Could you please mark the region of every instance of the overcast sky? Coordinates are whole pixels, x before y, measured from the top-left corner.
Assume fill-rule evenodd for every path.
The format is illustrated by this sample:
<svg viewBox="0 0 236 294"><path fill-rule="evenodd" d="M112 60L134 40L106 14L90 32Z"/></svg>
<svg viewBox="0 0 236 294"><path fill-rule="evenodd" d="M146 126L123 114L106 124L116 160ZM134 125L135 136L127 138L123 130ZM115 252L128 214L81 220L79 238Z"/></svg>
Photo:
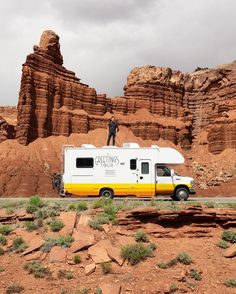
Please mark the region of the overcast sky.
<svg viewBox="0 0 236 294"><path fill-rule="evenodd" d="M107 93L109 97L123 95L123 88L130 70L136 66L151 65L169 67L187 72L192 71L198 66L203 67L214 67L219 64L231 62L236 59L236 0L40 0L9 0L0 2L0 78L1 82L0 93L0 105L17 105L22 66L27 54L31 53L34 44L38 44L42 32L49 29L53 30L60 36L61 50L64 60L64 67L74 71L81 81L96 89L98 93Z"/></svg>

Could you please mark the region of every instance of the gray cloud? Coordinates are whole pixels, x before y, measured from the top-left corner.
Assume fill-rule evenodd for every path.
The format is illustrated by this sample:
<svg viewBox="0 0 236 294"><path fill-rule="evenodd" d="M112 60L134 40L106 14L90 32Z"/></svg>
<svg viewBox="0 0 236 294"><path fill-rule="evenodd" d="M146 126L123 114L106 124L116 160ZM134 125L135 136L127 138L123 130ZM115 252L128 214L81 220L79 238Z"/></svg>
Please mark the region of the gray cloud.
<svg viewBox="0 0 236 294"><path fill-rule="evenodd" d="M185 71L192 71L198 66L203 66L213 67L219 64L230 62L236 58L236 43L234 39L234 34L236 27L236 19L234 15L236 8L236 0L230 0L128 0L124 1L116 0L46 0L42 1L20 0L9 0L2 3L0 7L1 42L0 53L0 77L1 81L0 96L0 105L16 105L18 97L21 73L21 66L27 55L32 52L32 46L38 43L42 32L47 29L52 29L60 35L61 49L64 59L64 64L68 69L73 70L82 81L97 89L98 93L106 93L110 96L122 95L124 86L128 74L133 67L148 64L159 66L167 66Z"/></svg>

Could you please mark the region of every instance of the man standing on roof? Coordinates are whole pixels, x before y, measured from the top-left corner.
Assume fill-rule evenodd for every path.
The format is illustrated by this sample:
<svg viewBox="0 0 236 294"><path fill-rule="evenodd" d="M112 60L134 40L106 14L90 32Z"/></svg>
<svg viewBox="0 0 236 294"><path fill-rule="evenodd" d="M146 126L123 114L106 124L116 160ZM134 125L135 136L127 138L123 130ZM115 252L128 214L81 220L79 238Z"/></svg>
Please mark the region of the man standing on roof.
<svg viewBox="0 0 236 294"><path fill-rule="evenodd" d="M115 144L116 131L117 133L119 130L117 120L116 122L114 117L113 115L109 121L108 128L109 128L109 132L107 142L107 146L109 146L111 137L112 137L113 141L113 147Z"/></svg>

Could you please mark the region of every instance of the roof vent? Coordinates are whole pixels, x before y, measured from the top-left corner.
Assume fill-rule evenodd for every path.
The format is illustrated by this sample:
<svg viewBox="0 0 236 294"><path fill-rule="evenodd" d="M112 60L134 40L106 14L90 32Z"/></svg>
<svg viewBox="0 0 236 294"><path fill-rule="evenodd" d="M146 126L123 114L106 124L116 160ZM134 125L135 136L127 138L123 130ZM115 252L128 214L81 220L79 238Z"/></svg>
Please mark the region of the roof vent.
<svg viewBox="0 0 236 294"><path fill-rule="evenodd" d="M140 146L136 143L123 143L123 147L128 148L139 148Z"/></svg>

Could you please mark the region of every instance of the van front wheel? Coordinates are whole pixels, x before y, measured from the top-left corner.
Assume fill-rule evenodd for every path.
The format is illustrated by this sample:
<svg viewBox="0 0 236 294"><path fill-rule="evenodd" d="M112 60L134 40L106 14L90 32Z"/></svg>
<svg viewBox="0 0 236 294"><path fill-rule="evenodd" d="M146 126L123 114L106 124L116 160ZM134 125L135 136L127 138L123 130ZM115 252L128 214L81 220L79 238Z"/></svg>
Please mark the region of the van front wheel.
<svg viewBox="0 0 236 294"><path fill-rule="evenodd" d="M179 187L181 188L177 188L174 195L175 200L180 201L187 201L188 197L189 197L189 193L187 189L183 187Z"/></svg>
<svg viewBox="0 0 236 294"><path fill-rule="evenodd" d="M104 198L107 199L112 199L114 197L114 193L112 189L106 188L100 190L99 196Z"/></svg>

